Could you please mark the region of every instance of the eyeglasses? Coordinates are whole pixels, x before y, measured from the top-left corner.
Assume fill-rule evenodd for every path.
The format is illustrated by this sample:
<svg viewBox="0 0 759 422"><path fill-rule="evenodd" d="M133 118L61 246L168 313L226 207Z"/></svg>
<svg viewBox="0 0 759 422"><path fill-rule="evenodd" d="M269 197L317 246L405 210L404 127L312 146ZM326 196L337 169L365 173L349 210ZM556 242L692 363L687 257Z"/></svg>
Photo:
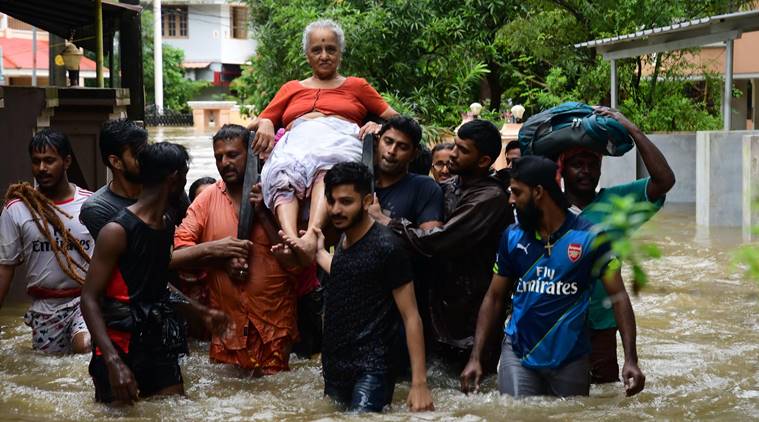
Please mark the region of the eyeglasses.
<svg viewBox="0 0 759 422"><path fill-rule="evenodd" d="M448 167L449 163L448 161L437 161L432 165L435 170L439 171L443 169L443 167Z"/></svg>

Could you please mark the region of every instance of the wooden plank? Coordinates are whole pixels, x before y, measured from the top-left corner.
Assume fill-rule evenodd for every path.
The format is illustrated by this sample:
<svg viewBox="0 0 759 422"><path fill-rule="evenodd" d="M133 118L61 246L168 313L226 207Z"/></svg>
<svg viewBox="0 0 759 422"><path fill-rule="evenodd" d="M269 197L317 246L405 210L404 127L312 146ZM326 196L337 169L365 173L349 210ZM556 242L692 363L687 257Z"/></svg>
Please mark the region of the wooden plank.
<svg viewBox="0 0 759 422"><path fill-rule="evenodd" d="M259 169L259 160L257 154L253 153L252 147L255 137L255 131L250 131L248 154L245 170L242 195L240 206L238 228L237 235L238 239L250 240L250 236L251 232L254 214L254 210L249 200L249 195L252 188L260 180Z"/></svg>
<svg viewBox="0 0 759 422"><path fill-rule="evenodd" d="M362 159L362 163L367 166L372 177L371 190L373 193L375 189L374 170L374 151L375 135L367 133L363 139Z"/></svg>

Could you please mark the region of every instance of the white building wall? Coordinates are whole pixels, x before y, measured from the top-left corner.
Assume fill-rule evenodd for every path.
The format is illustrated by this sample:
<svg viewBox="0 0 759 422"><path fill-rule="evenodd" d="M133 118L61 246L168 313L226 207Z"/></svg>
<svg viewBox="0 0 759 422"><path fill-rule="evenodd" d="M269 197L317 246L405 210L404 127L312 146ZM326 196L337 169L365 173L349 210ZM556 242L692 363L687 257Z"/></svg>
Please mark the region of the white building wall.
<svg viewBox="0 0 759 422"><path fill-rule="evenodd" d="M185 54L185 61L200 62L221 62L222 40L221 26L222 18L222 10L229 7L223 5L214 4L212 5L188 5L188 38L170 38L164 37L164 43L183 50Z"/></svg>
<svg viewBox="0 0 759 422"><path fill-rule="evenodd" d="M255 41L251 39L252 31L248 28L248 39L236 39L232 38L232 31L230 18L231 10L231 6L224 6L222 13L222 24L224 40L222 44L221 58L221 62L227 64L245 64L255 52Z"/></svg>
<svg viewBox="0 0 759 422"><path fill-rule="evenodd" d="M185 53L185 61L198 62L206 62L232 64L244 64L255 52L255 43L252 39L241 40L231 39L230 7L228 4L193 4L188 4L188 38L164 38L164 42L174 47L182 49Z"/></svg>

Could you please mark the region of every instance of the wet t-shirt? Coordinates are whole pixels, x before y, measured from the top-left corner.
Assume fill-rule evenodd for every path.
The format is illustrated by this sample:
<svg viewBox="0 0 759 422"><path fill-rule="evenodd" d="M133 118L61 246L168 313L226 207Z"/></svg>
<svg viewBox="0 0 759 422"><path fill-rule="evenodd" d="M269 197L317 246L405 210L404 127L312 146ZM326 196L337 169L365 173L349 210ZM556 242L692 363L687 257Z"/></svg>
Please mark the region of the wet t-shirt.
<svg viewBox="0 0 759 422"><path fill-rule="evenodd" d="M39 288L53 290L63 290L79 288L79 284L68 276L60 266L48 238L38 229L34 216L20 199L12 199L6 204L0 216L0 265L16 266L25 263L27 288ZM88 255L92 254L94 247L94 241L87 229L79 221L79 214L83 204L93 193L76 186L74 197L67 200L53 203L57 208L56 213L66 229L80 244ZM46 314L51 314L62 308L71 306L80 298L55 298L35 299L30 308L33 311ZM80 256L73 246L68 246L68 255L86 271L89 257ZM50 225L49 230L55 242L62 244L63 236Z"/></svg>
<svg viewBox="0 0 759 422"><path fill-rule="evenodd" d="M376 187L376 193L383 212L391 218L405 218L417 226L426 222L443 220L443 194L441 188L431 177L409 173L404 178L392 185L384 188Z"/></svg>
<svg viewBox="0 0 759 422"><path fill-rule="evenodd" d="M109 184L105 184L87 199L81 207L79 219L84 226L86 226L93 238L96 240L100 230L109 222L121 211L136 202L136 199L124 197L117 194L110 189ZM171 222L176 225L184 218L186 211L189 206L189 198L183 193L176 200L169 204L166 214Z"/></svg>
<svg viewBox="0 0 759 422"><path fill-rule="evenodd" d="M393 290L413 280L410 261L400 239L387 228L379 224L374 224L365 236L345 250L338 245L332 262L330 276L324 291L325 313L322 361L324 377L332 383L352 383L358 374L370 372L386 372L392 369L394 354L400 344L400 317L392 294Z"/></svg>
<svg viewBox="0 0 759 422"><path fill-rule="evenodd" d="M649 220L653 215L661 209L665 201L664 196L654 201L649 200L647 193L647 187L651 177L647 177L625 184L618 185L600 190L595 199L582 210L579 215L595 225L602 224L609 215L608 207L615 196L622 197L632 195L636 202L649 202L652 206L650 210L636 215L633 223L639 227ZM611 301L601 280L597 279L593 286L589 310L589 318L591 329L598 330L613 328L617 326Z"/></svg>
<svg viewBox="0 0 759 422"><path fill-rule="evenodd" d="M513 312L505 328L505 333L510 339L514 352L520 359L523 366L530 368L557 368L588 353L590 349L589 339L586 334L586 319L593 279L604 272L611 258L608 243L598 243L599 235L593 231L591 223L568 212L565 220L559 229L545 242L534 232L528 232L516 223L510 226L503 234L497 254L494 272L501 276L509 278L514 284L512 296Z"/></svg>
<svg viewBox="0 0 759 422"><path fill-rule="evenodd" d="M79 217L81 223L85 225L94 239L97 239L100 230L117 214L122 210L136 202L136 199L128 198L119 195L110 190L108 183L99 189L82 205Z"/></svg>

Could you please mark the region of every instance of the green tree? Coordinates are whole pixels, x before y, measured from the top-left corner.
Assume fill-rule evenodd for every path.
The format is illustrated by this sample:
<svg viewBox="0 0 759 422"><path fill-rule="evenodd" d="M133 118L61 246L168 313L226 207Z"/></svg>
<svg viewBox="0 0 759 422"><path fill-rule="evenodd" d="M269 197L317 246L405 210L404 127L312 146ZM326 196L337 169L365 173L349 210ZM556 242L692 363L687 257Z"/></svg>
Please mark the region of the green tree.
<svg viewBox="0 0 759 422"><path fill-rule="evenodd" d="M198 94L200 90L209 85L207 81L193 81L185 78L182 66L184 59L184 52L165 43L162 46L163 68L164 108L169 110L185 112L189 111L188 101ZM143 60L145 96L146 104L155 104L154 87L154 58L153 15L151 11L145 9L142 13L143 49Z"/></svg>
<svg viewBox="0 0 759 422"><path fill-rule="evenodd" d="M515 63L518 73L523 75L515 95L533 112L569 99L591 103L608 102L609 65L591 49L574 49L574 44L589 40L634 32L641 29L668 25L678 21L728 12L747 5L750 1L707 0L696 2L684 0L657 1L653 0L546 0L527 2L527 11L504 26L500 42L507 50L520 56ZM712 78L699 82L687 80L684 76L692 71L682 51L676 51L618 60L620 109L645 130L700 130L720 127L719 113L720 89L707 89L718 82Z"/></svg>
<svg viewBox="0 0 759 422"><path fill-rule="evenodd" d="M249 0L258 45L256 55L233 87L242 102L261 110L286 80L306 78L310 72L301 50L301 32L307 23L321 17L333 18L344 27L347 46L341 71L345 74L364 77L386 96L394 107L412 112L427 125L453 127L459 123L461 114L473 100L483 102L489 115L497 115L509 101L523 103L531 113L569 99L593 103L608 102L609 64L591 50L573 48L576 43L668 24L680 20L726 12L749 1L719 0L690 1L620 0L335 0L327 2L312 0ZM621 109L637 122L646 121L645 130L689 130L710 128L718 125L720 89L706 89L711 82L692 82L683 77L687 63L681 52L621 60L619 64Z"/></svg>

